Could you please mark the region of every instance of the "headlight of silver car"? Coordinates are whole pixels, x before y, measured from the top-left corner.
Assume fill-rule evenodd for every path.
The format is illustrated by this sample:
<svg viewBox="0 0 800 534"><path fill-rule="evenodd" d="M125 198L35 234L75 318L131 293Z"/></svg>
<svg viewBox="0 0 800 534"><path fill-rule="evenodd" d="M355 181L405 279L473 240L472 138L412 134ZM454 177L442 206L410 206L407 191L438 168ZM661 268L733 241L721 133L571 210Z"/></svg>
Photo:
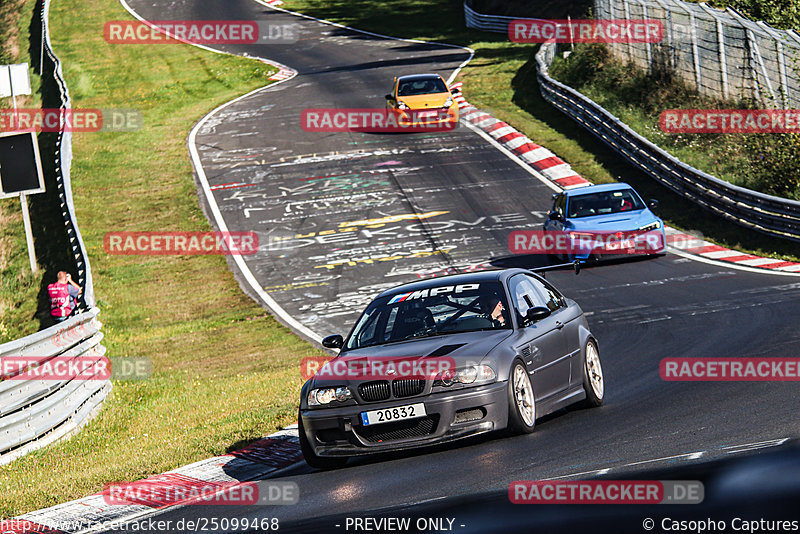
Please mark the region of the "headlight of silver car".
<svg viewBox="0 0 800 534"><path fill-rule="evenodd" d="M352 391L347 387L331 387L329 388L320 388L309 391L307 399L309 406L318 406L327 405L335 401L342 402L346 401L352 398Z"/></svg>
<svg viewBox="0 0 800 534"><path fill-rule="evenodd" d="M448 387L457 384L474 385L492 382L496 380L496 373L492 367L486 364L481 364L466 367L455 370L447 370L440 373L435 377L434 386L438 385Z"/></svg>

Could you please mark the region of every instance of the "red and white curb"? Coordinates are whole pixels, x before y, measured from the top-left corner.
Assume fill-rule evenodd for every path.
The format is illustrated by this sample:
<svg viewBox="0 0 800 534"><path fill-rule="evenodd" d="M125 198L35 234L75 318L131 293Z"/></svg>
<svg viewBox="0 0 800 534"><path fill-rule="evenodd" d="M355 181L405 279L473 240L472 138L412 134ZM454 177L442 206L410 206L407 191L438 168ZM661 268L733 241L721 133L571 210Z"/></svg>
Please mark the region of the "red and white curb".
<svg viewBox="0 0 800 534"><path fill-rule="evenodd" d="M459 82L452 85L454 99L458 105L462 119L488 134L503 147L517 156L535 170L561 189L569 189L593 185L589 181L578 175L570 166L547 149L536 144L523 134L511 126L474 107L465 100L461 91L463 83ZM757 271L764 270L786 274L800 273L800 263L792 262L757 256L726 248L685 233L670 227L665 227L667 245L680 255L702 258L706 261L722 262Z"/></svg>
<svg viewBox="0 0 800 534"><path fill-rule="evenodd" d="M452 84L454 99L458 104L460 113L462 119L486 132L501 145L513 153L541 174L563 189L568 189L592 185L589 181L580 176L565 162L549 150L533 142L526 136L509 125L474 107L465 100L461 92L462 82Z"/></svg>
<svg viewBox="0 0 800 534"><path fill-rule="evenodd" d="M275 74L271 75L268 79L275 81L280 81L288 79L296 75L296 71L283 66L279 66L279 70Z"/></svg>
<svg viewBox="0 0 800 534"><path fill-rule="evenodd" d="M169 485L170 488L190 490L201 485L220 485L253 480L265 476L302 460L297 431L297 424L292 425L244 448L225 455L210 458L164 473L147 478L140 482ZM133 496L127 504L108 504L106 491L44 509L32 512L0 522L0 532L4 534L84 534L143 518L159 510L182 504L173 497L179 491L169 491L164 499L137 501Z"/></svg>
<svg viewBox="0 0 800 534"><path fill-rule="evenodd" d="M281 0L264 0L264 3L271 6L279 6L284 4L285 3Z"/></svg>
<svg viewBox="0 0 800 534"><path fill-rule="evenodd" d="M800 274L800 263L786 261L749 254L726 248L685 233L670 227L666 227L665 231L668 245L685 253L716 261L731 263L740 266L777 271Z"/></svg>

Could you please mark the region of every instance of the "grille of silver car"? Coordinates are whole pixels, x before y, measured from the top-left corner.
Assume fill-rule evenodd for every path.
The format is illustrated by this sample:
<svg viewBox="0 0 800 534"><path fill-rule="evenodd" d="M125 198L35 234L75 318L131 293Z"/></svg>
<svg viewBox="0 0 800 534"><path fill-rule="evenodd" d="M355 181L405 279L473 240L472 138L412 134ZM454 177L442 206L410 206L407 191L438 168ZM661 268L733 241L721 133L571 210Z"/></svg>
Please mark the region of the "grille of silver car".
<svg viewBox="0 0 800 534"><path fill-rule="evenodd" d="M384 380L376 381L364 383L358 386L359 394L364 401L371 402L385 400L389 399L390 395L390 389L388 381Z"/></svg>
<svg viewBox="0 0 800 534"><path fill-rule="evenodd" d="M354 427L354 431L358 433L365 441L372 443L407 439L429 435L436 431L438 420L438 413L424 417L410 420L388 423L372 426L362 426Z"/></svg>
<svg viewBox="0 0 800 534"><path fill-rule="evenodd" d="M424 391L425 381L421 379L399 379L393 381L392 386L393 395L396 397L407 397L421 394Z"/></svg>

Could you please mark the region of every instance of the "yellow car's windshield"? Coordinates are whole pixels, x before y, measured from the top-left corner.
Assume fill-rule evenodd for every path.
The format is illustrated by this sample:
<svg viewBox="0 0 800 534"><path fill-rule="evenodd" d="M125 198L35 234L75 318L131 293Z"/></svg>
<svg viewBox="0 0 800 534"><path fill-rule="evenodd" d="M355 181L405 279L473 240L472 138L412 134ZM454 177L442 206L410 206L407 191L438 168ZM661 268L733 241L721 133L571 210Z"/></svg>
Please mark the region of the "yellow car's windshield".
<svg viewBox="0 0 800 534"><path fill-rule="evenodd" d="M429 78L423 78L405 81L401 80L398 86L398 96L412 96L428 94L442 93L447 92L447 88L444 82L439 77L431 77Z"/></svg>

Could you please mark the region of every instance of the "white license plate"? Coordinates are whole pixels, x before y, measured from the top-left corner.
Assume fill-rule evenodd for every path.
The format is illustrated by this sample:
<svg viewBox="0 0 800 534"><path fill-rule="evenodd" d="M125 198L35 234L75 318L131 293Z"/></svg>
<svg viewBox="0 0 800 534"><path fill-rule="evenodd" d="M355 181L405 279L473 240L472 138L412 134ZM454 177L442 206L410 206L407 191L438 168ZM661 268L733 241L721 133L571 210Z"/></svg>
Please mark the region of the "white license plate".
<svg viewBox="0 0 800 534"><path fill-rule="evenodd" d="M438 113L437 111L422 111L418 113L419 118L420 117L435 117L439 114Z"/></svg>
<svg viewBox="0 0 800 534"><path fill-rule="evenodd" d="M422 417L426 415L425 407L424 403L418 403L414 404L371 411L361 413L361 418L364 426L397 421Z"/></svg>

